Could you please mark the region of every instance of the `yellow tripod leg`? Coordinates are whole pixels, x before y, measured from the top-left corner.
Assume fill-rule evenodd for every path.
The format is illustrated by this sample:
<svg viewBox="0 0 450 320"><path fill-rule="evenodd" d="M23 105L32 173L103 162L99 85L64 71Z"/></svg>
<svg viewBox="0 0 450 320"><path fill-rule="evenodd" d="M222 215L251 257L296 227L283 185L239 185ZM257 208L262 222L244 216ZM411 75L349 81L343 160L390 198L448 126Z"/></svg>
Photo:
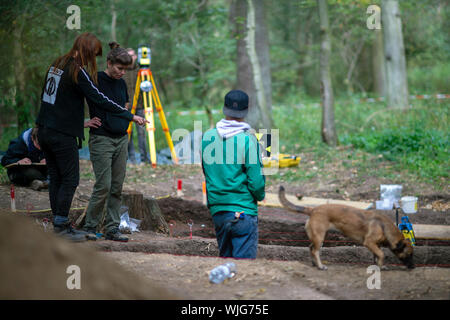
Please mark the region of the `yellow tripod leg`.
<svg viewBox="0 0 450 320"><path fill-rule="evenodd" d="M139 73L136 82L135 91L133 99L133 103L131 111L132 114L135 115L137 106L137 104L140 92L140 89L141 77ZM127 131L128 135L128 140L129 142L131 137L132 131L133 121L130 121Z"/></svg>
<svg viewBox="0 0 450 320"><path fill-rule="evenodd" d="M150 123L146 123L146 129L148 134L149 144L150 155L150 159L152 163L152 167L156 167L156 157L155 134L155 126L153 112L153 104L149 92L144 92L143 95L144 108L145 112L145 116L146 120Z"/></svg>
<svg viewBox="0 0 450 320"><path fill-rule="evenodd" d="M154 75L150 74L150 77L152 85L152 96L155 102L155 106L159 116L163 131L164 131L167 142L170 149L173 161L176 164L178 164L178 158L177 158L172 139L171 138L170 132L165 116L159 97L154 80L153 76Z"/></svg>

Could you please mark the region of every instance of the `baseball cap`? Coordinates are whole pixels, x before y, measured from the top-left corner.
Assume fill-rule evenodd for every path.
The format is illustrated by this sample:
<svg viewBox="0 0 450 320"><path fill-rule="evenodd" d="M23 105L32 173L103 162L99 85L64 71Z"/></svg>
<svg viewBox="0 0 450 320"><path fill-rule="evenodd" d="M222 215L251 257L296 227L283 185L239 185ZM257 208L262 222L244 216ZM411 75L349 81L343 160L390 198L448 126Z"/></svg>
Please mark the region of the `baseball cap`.
<svg viewBox="0 0 450 320"><path fill-rule="evenodd" d="M243 118L247 115L248 111L248 105L249 99L248 95L244 92L240 90L232 90L225 95L225 100L223 110L224 115L235 118Z"/></svg>

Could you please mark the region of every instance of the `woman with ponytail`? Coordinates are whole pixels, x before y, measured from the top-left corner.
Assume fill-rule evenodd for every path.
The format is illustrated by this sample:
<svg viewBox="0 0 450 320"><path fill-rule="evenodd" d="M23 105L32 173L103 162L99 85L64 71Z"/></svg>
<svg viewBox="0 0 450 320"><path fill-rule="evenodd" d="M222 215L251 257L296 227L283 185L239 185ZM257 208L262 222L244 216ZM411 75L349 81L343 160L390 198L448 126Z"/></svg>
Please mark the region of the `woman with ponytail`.
<svg viewBox="0 0 450 320"><path fill-rule="evenodd" d="M41 106L36 122L39 128L38 139L46 160L50 178L49 191L50 204L52 209L54 230L57 234L73 241L86 241L86 233L72 229L68 216L74 194L79 182L79 157L78 150L84 137L84 98L93 101L99 107L111 113L124 115L128 120L141 125L145 124L145 119L132 115L123 105L107 97L97 86L97 70L96 57L102 55L102 45L96 36L91 33L83 33L77 37L71 50L54 61L47 71L41 98ZM99 126L98 122L92 121L89 126Z"/></svg>
<svg viewBox="0 0 450 320"><path fill-rule="evenodd" d="M123 182L125 178L128 149L128 137L127 130L129 123L127 116L128 110L121 113L112 113L98 105L95 101L87 100L91 118L100 118L102 126L98 128L90 128L89 144L90 156L96 180L86 213L86 221L83 229L88 233L88 239L95 240L97 230L102 220L103 211L106 205L105 226L105 239L125 242L129 239L119 232L121 199ZM132 58L125 49L115 42L109 44L111 50L107 56L107 65L106 70L98 73L98 87L106 96L122 105L128 105L129 99L126 83L122 78L126 71L133 62Z"/></svg>

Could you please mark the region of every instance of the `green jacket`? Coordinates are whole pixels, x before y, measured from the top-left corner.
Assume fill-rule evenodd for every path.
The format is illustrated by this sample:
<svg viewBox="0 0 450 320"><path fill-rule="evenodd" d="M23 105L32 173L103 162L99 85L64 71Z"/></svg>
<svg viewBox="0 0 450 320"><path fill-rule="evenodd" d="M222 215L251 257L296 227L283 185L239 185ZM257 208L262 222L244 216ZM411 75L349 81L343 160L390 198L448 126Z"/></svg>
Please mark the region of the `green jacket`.
<svg viewBox="0 0 450 320"><path fill-rule="evenodd" d="M202 143L202 166L206 181L207 199L207 205L212 215L221 211L244 211L245 214L258 215L257 201L263 200L265 196L265 177L262 173L262 168L259 145L255 136L245 131L224 140L218 133L216 129L210 129L203 134Z"/></svg>

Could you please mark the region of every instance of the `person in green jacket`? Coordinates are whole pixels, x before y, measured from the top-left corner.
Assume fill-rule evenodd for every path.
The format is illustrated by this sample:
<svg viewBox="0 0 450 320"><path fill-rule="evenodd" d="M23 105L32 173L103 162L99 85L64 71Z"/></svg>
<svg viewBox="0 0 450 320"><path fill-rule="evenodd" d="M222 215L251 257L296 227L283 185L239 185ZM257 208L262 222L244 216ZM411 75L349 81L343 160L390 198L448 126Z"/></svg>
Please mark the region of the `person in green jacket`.
<svg viewBox="0 0 450 320"><path fill-rule="evenodd" d="M258 210L257 201L263 200L265 196L265 177L262 172L262 168L259 145L255 136L250 133L251 126L243 120L248 112L248 105L249 97L245 92L238 90L232 90L226 94L223 110L225 117L217 123L216 127L205 132L202 138L202 166L206 181L207 199L207 205L210 211L215 227L216 236L221 257L248 258L255 259L257 254L258 234Z"/></svg>

